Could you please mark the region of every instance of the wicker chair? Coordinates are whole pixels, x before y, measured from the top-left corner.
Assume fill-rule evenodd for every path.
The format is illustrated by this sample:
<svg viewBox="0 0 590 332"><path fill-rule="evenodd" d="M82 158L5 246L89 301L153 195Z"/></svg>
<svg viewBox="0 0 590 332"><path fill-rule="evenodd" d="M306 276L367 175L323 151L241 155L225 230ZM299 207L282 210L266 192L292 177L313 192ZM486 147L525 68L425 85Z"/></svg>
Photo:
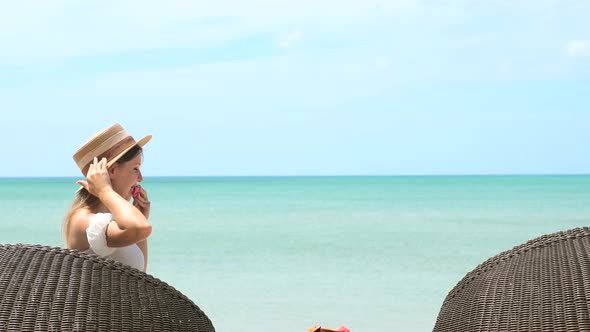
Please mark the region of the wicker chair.
<svg viewBox="0 0 590 332"><path fill-rule="evenodd" d="M0 331L214 331L214 327L208 317L192 301L169 285L145 273L109 259L65 249L34 245L16 244L18 245L0 245Z"/></svg>
<svg viewBox="0 0 590 332"><path fill-rule="evenodd" d="M542 236L490 258L464 277L448 294L441 308L434 328L434 332L489 331L590 331L590 228L584 227Z"/></svg>

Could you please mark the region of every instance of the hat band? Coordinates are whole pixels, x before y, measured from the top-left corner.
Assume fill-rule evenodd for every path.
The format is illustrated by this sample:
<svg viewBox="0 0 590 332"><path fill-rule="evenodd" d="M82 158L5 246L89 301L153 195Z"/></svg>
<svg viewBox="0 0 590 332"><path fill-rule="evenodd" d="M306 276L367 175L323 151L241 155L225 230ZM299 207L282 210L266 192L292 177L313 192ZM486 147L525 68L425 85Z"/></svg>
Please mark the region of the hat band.
<svg viewBox="0 0 590 332"><path fill-rule="evenodd" d="M132 136L128 136L123 139L101 154L95 157L99 160L105 158L109 161L130 147L136 144L136 142ZM85 175L87 174L89 167L93 160L92 160L82 169L82 173Z"/></svg>
<svg viewBox="0 0 590 332"><path fill-rule="evenodd" d="M96 135L73 155L74 159L80 170L85 169L83 168L92 162L94 158L104 153L125 139L130 136L123 128L113 133L104 133Z"/></svg>

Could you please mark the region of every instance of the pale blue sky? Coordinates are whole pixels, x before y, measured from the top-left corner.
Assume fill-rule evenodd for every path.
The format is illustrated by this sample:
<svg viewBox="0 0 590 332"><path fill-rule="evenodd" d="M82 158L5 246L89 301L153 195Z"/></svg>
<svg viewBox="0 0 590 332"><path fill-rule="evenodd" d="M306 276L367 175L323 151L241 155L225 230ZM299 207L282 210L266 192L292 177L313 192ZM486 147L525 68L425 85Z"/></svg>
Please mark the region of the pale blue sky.
<svg viewBox="0 0 590 332"><path fill-rule="evenodd" d="M78 171L70 156L89 136L117 121L137 138L153 133L154 139L145 147L145 175L275 175L570 174L590 173L590 1L510 0L288 1L284 0L240 1L13 1L0 5L0 131L1 151L0 176L78 176Z"/></svg>

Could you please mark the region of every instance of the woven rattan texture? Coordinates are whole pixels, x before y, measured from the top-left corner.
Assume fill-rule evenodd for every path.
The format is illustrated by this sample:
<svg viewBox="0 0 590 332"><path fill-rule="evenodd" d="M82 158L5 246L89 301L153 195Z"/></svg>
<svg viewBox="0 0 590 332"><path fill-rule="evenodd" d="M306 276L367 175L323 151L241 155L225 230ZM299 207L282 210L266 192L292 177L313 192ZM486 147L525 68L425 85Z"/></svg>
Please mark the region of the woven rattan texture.
<svg viewBox="0 0 590 332"><path fill-rule="evenodd" d="M494 256L466 275L448 294L441 308L434 328L434 332L491 331L590 331L590 228L584 227L542 236Z"/></svg>
<svg viewBox="0 0 590 332"><path fill-rule="evenodd" d="M64 249L34 245L16 244L18 245L0 245L0 331L214 331L214 327L208 317L192 301L169 285L147 274L109 259Z"/></svg>

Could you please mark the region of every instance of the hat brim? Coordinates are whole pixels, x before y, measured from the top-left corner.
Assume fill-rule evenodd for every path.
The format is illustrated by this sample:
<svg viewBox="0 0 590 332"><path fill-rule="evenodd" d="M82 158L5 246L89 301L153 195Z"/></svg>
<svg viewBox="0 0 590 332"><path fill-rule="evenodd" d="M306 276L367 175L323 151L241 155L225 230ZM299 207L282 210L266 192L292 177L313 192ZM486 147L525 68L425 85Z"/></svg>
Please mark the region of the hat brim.
<svg viewBox="0 0 590 332"><path fill-rule="evenodd" d="M133 148L133 147L138 146L142 147L150 141L152 137L152 135L147 135L138 141L134 144L130 146L117 155L107 162L107 168L109 168L121 158L126 153ZM82 187L78 188L76 192L78 192L85 187L81 186Z"/></svg>

